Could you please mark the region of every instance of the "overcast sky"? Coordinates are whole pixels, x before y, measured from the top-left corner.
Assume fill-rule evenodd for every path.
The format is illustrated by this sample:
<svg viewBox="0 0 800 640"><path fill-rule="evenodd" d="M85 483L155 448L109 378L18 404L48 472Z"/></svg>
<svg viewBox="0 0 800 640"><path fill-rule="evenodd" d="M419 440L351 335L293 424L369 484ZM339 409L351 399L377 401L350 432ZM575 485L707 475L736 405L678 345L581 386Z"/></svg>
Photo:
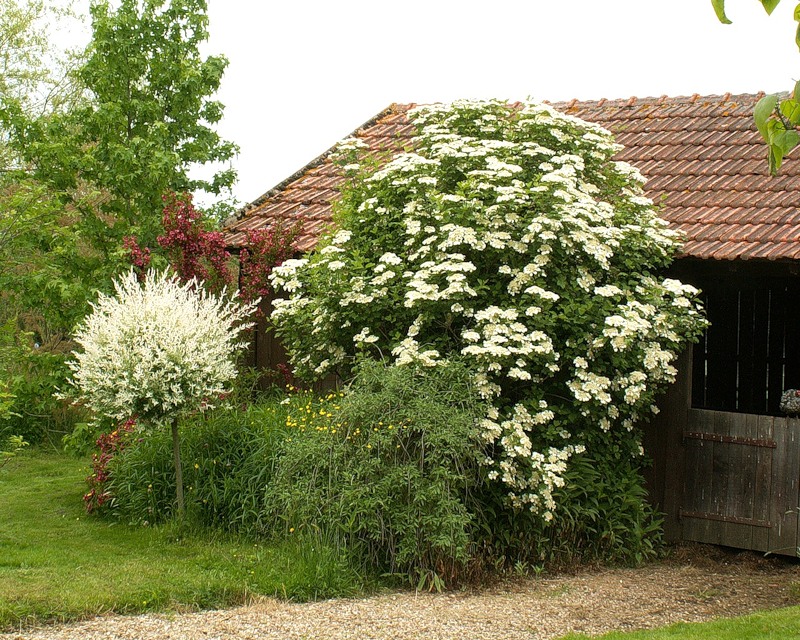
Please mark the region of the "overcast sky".
<svg viewBox="0 0 800 640"><path fill-rule="evenodd" d="M219 97L227 107L219 132L242 147L236 163L240 178L234 193L243 204L253 200L394 102L430 102L469 98L564 100L704 94L772 92L788 90L800 75L800 55L794 45L793 1L785 0L769 18L756 0L726 0L732 25L719 24L708 0L397 0L393 2L344 0L209 0L210 38L206 53L223 53L230 61Z"/></svg>

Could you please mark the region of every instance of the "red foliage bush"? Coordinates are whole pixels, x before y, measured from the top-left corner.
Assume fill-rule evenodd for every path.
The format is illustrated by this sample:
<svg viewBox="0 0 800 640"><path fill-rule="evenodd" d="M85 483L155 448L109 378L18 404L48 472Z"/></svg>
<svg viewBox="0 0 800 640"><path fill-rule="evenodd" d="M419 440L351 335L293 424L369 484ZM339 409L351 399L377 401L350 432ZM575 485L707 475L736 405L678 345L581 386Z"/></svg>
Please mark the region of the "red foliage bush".
<svg viewBox="0 0 800 640"><path fill-rule="evenodd" d="M231 253L227 251L224 236L220 231L208 231L204 225L203 213L194 207L191 195L170 193L164 196L163 225L164 233L157 237L158 244L164 251L169 264L184 283L196 277L211 292L217 293L224 287L233 284L235 276ZM295 242L303 227L302 218L291 224L282 221L269 228L247 231L247 244L240 251L240 297L247 303L271 294L269 277L273 270L296 252ZM135 236L127 236L123 241L129 260L142 278L151 262L151 250L147 247L140 247Z"/></svg>
<svg viewBox="0 0 800 640"><path fill-rule="evenodd" d="M110 500L112 496L108 488L109 473L108 466L113 457L128 444L128 435L134 430L137 418L133 417L120 424L114 431L101 435L96 441L99 452L92 455L92 473L85 479L90 489L83 497L84 503L88 513L92 513L102 509Z"/></svg>
<svg viewBox="0 0 800 640"><path fill-rule="evenodd" d="M129 261L136 270L138 278L140 282L144 280L145 274L150 265L151 260L150 249L147 247L139 247L136 236L128 236L123 238L123 247L127 250Z"/></svg>
<svg viewBox="0 0 800 640"><path fill-rule="evenodd" d="M157 241L160 247L165 250L170 264L181 280L185 282L195 278L200 281L211 291L217 293L225 287L233 283L234 275L231 265L231 254L227 251L223 234L218 231L207 231L203 225L203 214L194 207L191 195L170 193L164 196L163 224L164 234L157 237Z"/></svg>
<svg viewBox="0 0 800 640"><path fill-rule="evenodd" d="M291 227L286 222L267 228L247 231L247 245L240 250L240 295L247 303L271 295L272 291L269 281L269 277L275 267L280 265L296 252L295 242L302 228L302 220L297 220Z"/></svg>

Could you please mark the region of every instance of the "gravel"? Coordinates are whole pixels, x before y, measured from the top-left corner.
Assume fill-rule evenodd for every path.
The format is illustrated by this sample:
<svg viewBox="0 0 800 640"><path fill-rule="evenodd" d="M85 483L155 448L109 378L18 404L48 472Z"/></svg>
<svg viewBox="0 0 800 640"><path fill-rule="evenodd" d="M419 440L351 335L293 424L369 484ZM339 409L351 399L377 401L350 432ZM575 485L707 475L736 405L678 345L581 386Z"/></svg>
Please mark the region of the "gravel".
<svg viewBox="0 0 800 640"><path fill-rule="evenodd" d="M301 604L264 598L243 607L217 611L131 616L108 615L72 624L47 626L0 634L0 640L181 640L356 639L363 640L406 639L545 640L576 631L596 635L607 631L654 628L680 621L699 621L736 616L800 603L800 564L791 559L764 558L756 554L696 545L678 548L669 559L634 569L585 569L571 574L510 580L488 588L439 594L396 592L360 599L340 599Z"/></svg>

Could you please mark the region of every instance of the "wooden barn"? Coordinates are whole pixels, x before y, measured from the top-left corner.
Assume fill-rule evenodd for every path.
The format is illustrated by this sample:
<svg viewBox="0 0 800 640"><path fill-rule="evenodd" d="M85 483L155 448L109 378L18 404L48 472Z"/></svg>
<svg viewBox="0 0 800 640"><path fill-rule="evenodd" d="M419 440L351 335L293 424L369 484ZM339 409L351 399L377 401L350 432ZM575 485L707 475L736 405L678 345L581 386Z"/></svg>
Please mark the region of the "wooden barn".
<svg viewBox="0 0 800 640"><path fill-rule="evenodd" d="M787 159L778 177L768 176L765 147L753 125L752 110L760 95L695 96L557 103L555 108L607 127L625 147L617 157L636 166L648 180L646 190L669 223L687 236L683 252L670 274L702 289L711 325L702 341L681 357L679 378L663 399L661 413L646 427L645 446L654 462L648 477L653 502L665 515L665 530L668 540L690 540L794 556L800 554L800 419L783 417L778 408L783 390L800 387L800 160ZM298 249L312 249L319 233L330 224L331 206L342 180L327 152L260 197L227 223L228 244L241 247L246 231L293 218L304 220ZM405 114L412 105L394 105L353 132L375 151L399 150L408 144L414 131ZM273 366L284 359L281 347L262 329L256 338L255 355L258 365Z"/></svg>

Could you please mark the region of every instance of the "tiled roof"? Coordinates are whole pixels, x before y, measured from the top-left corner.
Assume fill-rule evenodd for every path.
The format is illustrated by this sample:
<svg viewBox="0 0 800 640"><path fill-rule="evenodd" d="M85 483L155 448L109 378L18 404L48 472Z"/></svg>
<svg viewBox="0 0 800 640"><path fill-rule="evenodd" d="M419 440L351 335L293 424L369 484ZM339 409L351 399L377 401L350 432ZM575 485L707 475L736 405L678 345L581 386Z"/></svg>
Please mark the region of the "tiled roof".
<svg viewBox="0 0 800 640"><path fill-rule="evenodd" d="M602 125L615 133L617 141L626 147L616 157L634 164L648 180L644 190L655 203L663 205L662 216L685 234L684 255L704 259L800 259L800 159L786 160L778 177L769 177L764 144L753 125L752 110L760 95L695 96L555 103L557 109ZM246 230L261 227L283 217L301 216L306 220L298 248L304 251L312 247L319 232L330 222L331 201L335 199L341 179L326 153L243 209L227 228L227 238L232 247L243 244ZM405 116L411 105L394 105L355 131L374 150L400 149L408 145L414 129Z"/></svg>
<svg viewBox="0 0 800 640"><path fill-rule="evenodd" d="M331 162L330 155L335 149L331 149L248 205L237 214L237 219L226 224L226 238L229 246L236 247L245 244L247 231L268 226L273 222L303 219L303 229L295 244L300 251L307 251L314 246L319 235L330 223L331 213L331 202L336 198L342 179L337 166ZM407 119L406 111L414 105L393 105L352 133L367 143L373 152L400 151L409 144L415 128Z"/></svg>

